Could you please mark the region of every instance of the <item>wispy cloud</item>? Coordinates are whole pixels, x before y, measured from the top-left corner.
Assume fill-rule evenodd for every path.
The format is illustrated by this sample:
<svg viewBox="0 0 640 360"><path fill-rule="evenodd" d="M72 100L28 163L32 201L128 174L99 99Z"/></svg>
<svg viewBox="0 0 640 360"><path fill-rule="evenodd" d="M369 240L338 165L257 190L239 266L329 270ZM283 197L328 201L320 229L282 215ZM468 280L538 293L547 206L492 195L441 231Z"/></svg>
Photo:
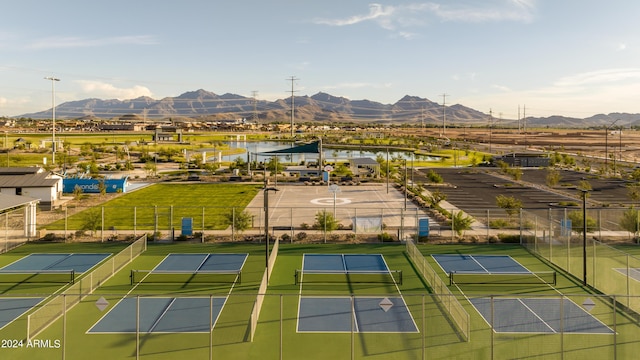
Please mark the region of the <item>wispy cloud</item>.
<svg viewBox="0 0 640 360"><path fill-rule="evenodd" d="M50 37L37 40L27 45L27 48L32 49L72 48L89 47L99 47L113 45L150 45L157 44L156 40L153 36L147 35L131 35L127 36L123 36L100 38L68 37Z"/></svg>
<svg viewBox="0 0 640 360"><path fill-rule="evenodd" d="M482 2L475 4L457 4L429 2L403 5L383 5L376 3L369 4L368 12L341 18L317 18L312 21L316 24L339 27L356 25L363 23L374 23L386 30L397 32L398 36L408 39L415 37L415 33L403 29L424 26L432 17L441 21L465 22L469 23L510 21L527 23L533 21L537 0L498 0Z"/></svg>
<svg viewBox="0 0 640 360"><path fill-rule="evenodd" d="M98 81L80 80L75 82L81 86L83 92L90 94L93 96L104 98L113 98L122 100L125 99L131 99L143 96L147 96L152 97L152 92L147 87L136 85L129 88L120 88L108 83Z"/></svg>
<svg viewBox="0 0 640 360"><path fill-rule="evenodd" d="M596 71L588 72L567 76L560 79L553 84L557 87L573 87L618 82L630 80L636 80L640 79L640 68L620 68L616 69L605 69Z"/></svg>

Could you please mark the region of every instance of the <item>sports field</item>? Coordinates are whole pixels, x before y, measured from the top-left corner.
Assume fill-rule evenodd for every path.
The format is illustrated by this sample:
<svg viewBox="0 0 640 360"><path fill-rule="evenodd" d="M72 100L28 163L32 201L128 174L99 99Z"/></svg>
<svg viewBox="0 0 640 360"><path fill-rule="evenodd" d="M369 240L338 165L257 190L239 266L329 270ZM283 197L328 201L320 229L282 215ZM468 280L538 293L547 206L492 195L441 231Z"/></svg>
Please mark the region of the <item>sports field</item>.
<svg viewBox="0 0 640 360"><path fill-rule="evenodd" d="M590 293L576 282L516 245L443 245L418 247L422 260L433 268L442 282L448 282L451 273L481 273L481 281L472 276L445 286L468 314L470 323L466 334L454 320L443 294L434 294L415 264L411 262L404 244L327 245L323 244L281 244L253 341L250 335L250 316L265 268L265 244L170 244L153 244L44 330L27 339L27 316L69 285L57 283L16 283L3 285L0 305L0 338L16 340L1 349L3 358L34 359L67 358L124 359L129 358L168 359L179 358L270 359L389 359L466 359L489 358L506 359L523 357L581 359L596 355L601 358L624 358L636 352L640 343L637 322L621 310L613 311L611 299ZM32 254L57 254L58 258L72 254L119 253L127 244L107 243L103 244L29 244L0 256L0 277L3 267L33 262ZM537 274L557 272L553 281L536 281ZM506 284L504 274L518 274L521 278L508 278ZM88 270L78 275L78 280L92 272Z"/></svg>

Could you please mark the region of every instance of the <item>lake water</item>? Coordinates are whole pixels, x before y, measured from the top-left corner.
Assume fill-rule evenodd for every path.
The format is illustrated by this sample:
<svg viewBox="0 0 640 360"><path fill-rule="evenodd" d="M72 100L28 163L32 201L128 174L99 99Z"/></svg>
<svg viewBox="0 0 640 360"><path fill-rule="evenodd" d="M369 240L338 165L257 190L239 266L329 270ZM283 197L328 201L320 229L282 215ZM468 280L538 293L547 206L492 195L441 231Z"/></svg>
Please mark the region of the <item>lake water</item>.
<svg viewBox="0 0 640 360"><path fill-rule="evenodd" d="M223 161L234 161L238 156L247 157L247 152L251 154L251 159L259 161L269 160L273 155L260 155L263 153L284 149L297 146L291 143L267 142L254 142L232 141L226 143L233 148L240 148L246 150L245 154L239 154L221 157ZM378 155L384 156L385 160L387 155L386 151L373 151L354 149L343 150L337 149L323 149L323 158L327 161L332 162L335 160L346 160L350 158L370 158L375 160ZM282 154L277 157L280 161L292 163L299 163L302 161L317 161L319 155L309 153L307 154ZM420 159L425 160L438 160L432 157L422 156L415 156L412 152L389 151L389 159L397 158L411 160L412 158L416 160Z"/></svg>

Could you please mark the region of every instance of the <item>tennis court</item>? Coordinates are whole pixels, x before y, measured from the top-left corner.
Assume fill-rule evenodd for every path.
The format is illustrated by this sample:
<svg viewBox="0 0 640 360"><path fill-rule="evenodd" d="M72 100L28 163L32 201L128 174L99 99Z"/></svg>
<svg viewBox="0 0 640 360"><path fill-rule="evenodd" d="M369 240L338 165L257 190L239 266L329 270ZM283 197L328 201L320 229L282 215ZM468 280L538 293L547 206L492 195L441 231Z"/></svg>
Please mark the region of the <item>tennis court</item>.
<svg viewBox="0 0 640 360"><path fill-rule="evenodd" d="M145 297L141 298L135 297L128 297L121 300L110 312L91 328L88 332L93 334L120 333L209 333L214 326L226 302L227 297Z"/></svg>
<svg viewBox="0 0 640 360"><path fill-rule="evenodd" d="M299 300L297 332L378 332L382 333L405 332L419 332L402 296L307 296L301 295ZM398 293L397 284L402 277L390 270L381 254L303 254L303 269L296 271L296 283L300 284L300 293L304 294L304 283L381 283L394 284Z"/></svg>
<svg viewBox="0 0 640 360"><path fill-rule="evenodd" d="M0 298L0 330L22 315L45 299L41 297L10 297L8 298Z"/></svg>
<svg viewBox="0 0 640 360"><path fill-rule="evenodd" d="M153 296L147 297L127 296L122 299L94 325L89 329L88 333L95 334L120 333L210 333L227 301L228 296L192 296L182 297ZM221 282L232 284L229 293L240 280L240 274L249 254L231 254L197 253L189 254L173 253L167 255L153 270L131 270L131 280L134 288L145 284L182 283L186 286L191 283L206 284Z"/></svg>
<svg viewBox="0 0 640 360"><path fill-rule="evenodd" d="M93 268L111 255L110 253L32 253L12 263L0 268L0 282L5 283L74 283L76 274L87 272Z"/></svg>
<svg viewBox="0 0 640 360"><path fill-rule="evenodd" d="M582 307L567 299L549 298L505 297L496 298L484 296L476 298L469 298L469 301L496 333L574 333L611 334L612 330L590 314ZM431 256L449 276L451 285L489 284L494 285L516 285L521 284L541 285L551 288L556 282L555 272L532 272L508 255L435 254Z"/></svg>
<svg viewBox="0 0 640 360"><path fill-rule="evenodd" d="M89 270L112 254L106 253L78 253L62 254L34 253L26 256L0 269L0 272L6 272L21 271L26 272L49 271L63 271L72 270L77 273L82 273Z"/></svg>
<svg viewBox="0 0 640 360"><path fill-rule="evenodd" d="M568 299L522 298L491 298L484 297L470 299L470 301L487 323L491 325L496 333L569 333L592 334L613 334L613 330L598 320L577 304Z"/></svg>

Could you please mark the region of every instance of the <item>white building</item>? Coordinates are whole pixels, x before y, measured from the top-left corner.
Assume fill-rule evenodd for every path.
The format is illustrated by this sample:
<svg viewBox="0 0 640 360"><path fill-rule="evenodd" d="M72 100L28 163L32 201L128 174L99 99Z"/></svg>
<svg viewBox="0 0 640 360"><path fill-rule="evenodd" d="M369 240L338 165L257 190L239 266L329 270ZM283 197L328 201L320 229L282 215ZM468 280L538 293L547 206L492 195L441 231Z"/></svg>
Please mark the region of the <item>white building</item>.
<svg viewBox="0 0 640 360"><path fill-rule="evenodd" d="M62 183L62 177L51 174L38 167L15 167L11 168L0 168L0 194L24 196L31 198L38 199L40 208L44 210L49 210L56 206L62 195L63 184Z"/></svg>

